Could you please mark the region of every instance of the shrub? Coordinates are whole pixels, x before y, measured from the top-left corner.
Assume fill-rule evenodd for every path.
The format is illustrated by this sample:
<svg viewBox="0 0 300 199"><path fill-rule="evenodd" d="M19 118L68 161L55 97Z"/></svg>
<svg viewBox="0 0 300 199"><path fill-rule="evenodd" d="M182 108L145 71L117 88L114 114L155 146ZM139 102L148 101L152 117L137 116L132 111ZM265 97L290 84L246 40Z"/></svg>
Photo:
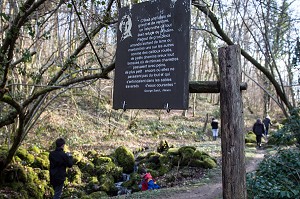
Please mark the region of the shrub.
<svg viewBox="0 0 300 199"><path fill-rule="evenodd" d="M298 148L290 148L288 149L280 150L274 155L268 157L263 160L259 165L258 170L247 174L247 189L249 198L265 198L267 195L269 199L290 198L300 198L300 176L298 175L300 172L300 152Z"/></svg>

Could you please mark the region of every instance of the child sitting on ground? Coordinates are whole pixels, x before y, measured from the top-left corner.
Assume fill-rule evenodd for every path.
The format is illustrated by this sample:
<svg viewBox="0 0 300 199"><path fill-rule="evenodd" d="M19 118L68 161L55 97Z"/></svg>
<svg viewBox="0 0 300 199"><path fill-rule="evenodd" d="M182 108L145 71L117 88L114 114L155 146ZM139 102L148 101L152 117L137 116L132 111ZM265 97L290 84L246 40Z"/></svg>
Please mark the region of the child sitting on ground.
<svg viewBox="0 0 300 199"><path fill-rule="evenodd" d="M142 184L141 189L142 191L149 190L158 189L161 187L155 183L157 182L152 178L151 174L144 169L141 169L140 173L141 175L142 181L141 186Z"/></svg>

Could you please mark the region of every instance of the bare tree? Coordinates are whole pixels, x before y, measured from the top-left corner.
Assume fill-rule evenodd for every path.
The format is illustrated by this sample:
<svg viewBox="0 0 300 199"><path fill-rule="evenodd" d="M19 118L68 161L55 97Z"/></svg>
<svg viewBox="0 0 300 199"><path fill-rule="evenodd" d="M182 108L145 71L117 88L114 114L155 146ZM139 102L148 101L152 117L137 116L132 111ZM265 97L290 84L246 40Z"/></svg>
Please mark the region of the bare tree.
<svg viewBox="0 0 300 199"><path fill-rule="evenodd" d="M104 67L100 62L100 67L96 68L84 67L78 59L90 43L90 40L96 36L101 29L115 23L114 14L112 10L113 0L110 1L105 5L104 12L98 16L100 22L89 28L88 37L83 33L84 27L80 28L82 31L75 36L70 37L68 41L60 39L66 37L66 24L59 25L64 20L57 20L57 17L66 17L65 11L72 6L70 3L64 3L64 1L26 0L20 7L13 9L14 13L11 18L1 25L9 27L4 31L5 35L0 46L0 97L1 107L0 128L7 126L11 129L12 140L12 144L8 146L8 153L5 158L0 160L0 174L10 163L13 156L29 131L43 112L55 97L72 88L78 86L82 87L87 85L95 80L103 78L108 78L108 74L114 69L114 63L108 64ZM37 25L38 35L32 27L32 23ZM12 6L12 2L7 2L7 6ZM79 6L83 4L77 4L73 6ZM49 36L53 36L49 42ZM71 49L69 55L67 50ZM29 65L36 67L29 68ZM4 12L4 16L9 15ZM90 56L96 56L91 53ZM37 53L36 57L33 55Z"/></svg>

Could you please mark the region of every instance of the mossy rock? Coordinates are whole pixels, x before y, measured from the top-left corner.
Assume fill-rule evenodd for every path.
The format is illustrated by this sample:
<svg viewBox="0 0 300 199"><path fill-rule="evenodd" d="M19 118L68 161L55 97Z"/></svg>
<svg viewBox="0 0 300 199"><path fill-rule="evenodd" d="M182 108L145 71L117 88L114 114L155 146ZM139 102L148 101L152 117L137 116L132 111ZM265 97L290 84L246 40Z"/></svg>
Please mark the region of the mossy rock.
<svg viewBox="0 0 300 199"><path fill-rule="evenodd" d="M256 143L256 135L252 132L251 131L247 133L245 137L245 143Z"/></svg>
<svg viewBox="0 0 300 199"><path fill-rule="evenodd" d="M205 165L203 160L198 159L195 159L191 160L191 161L189 166L194 167L201 168L205 168Z"/></svg>
<svg viewBox="0 0 300 199"><path fill-rule="evenodd" d="M38 173L39 169L35 169L31 167L25 167L25 169L27 176L27 182L32 183L38 183L39 181Z"/></svg>
<svg viewBox="0 0 300 199"><path fill-rule="evenodd" d="M87 193L89 194L93 192L101 190L100 189L99 182L96 176L93 176L89 178L87 182L86 188L85 188Z"/></svg>
<svg viewBox="0 0 300 199"><path fill-rule="evenodd" d="M159 172L159 176L162 176L170 171L172 171L170 170L174 167L170 164L161 164L161 165L158 169L157 171Z"/></svg>
<svg viewBox="0 0 300 199"><path fill-rule="evenodd" d="M209 157L211 156L207 153L203 151L196 150L193 155L194 160L195 159L204 160L204 158Z"/></svg>
<svg viewBox="0 0 300 199"><path fill-rule="evenodd" d="M82 153L78 151L73 151L72 154L73 158L73 162L74 164L78 164L83 158L84 157Z"/></svg>
<svg viewBox="0 0 300 199"><path fill-rule="evenodd" d="M147 158L147 153L141 153L136 157L135 161L138 162L145 161L143 160Z"/></svg>
<svg viewBox="0 0 300 199"><path fill-rule="evenodd" d="M180 155L179 154L179 148L169 148L167 152L167 155L172 156Z"/></svg>
<svg viewBox="0 0 300 199"><path fill-rule="evenodd" d="M50 165L50 161L49 161L48 157L41 155L39 155L39 156L35 158L33 163L30 165L35 168L45 169L49 169Z"/></svg>
<svg viewBox="0 0 300 199"><path fill-rule="evenodd" d="M114 167L113 167L109 173L110 174L113 176L114 180L114 182L117 182L121 180L122 179L123 169L122 167L116 166Z"/></svg>
<svg viewBox="0 0 300 199"><path fill-rule="evenodd" d="M92 162L89 160L85 158L84 158L77 164L80 169L82 172L83 173L87 173L91 175L93 175L95 171L95 167L93 163L94 162Z"/></svg>
<svg viewBox="0 0 300 199"><path fill-rule="evenodd" d="M193 157L193 155L195 151L193 148L185 148L183 151L182 149L180 153L181 155L181 159L182 157L180 164L182 166L187 166L190 162Z"/></svg>
<svg viewBox="0 0 300 199"><path fill-rule="evenodd" d="M27 183L24 184L24 185L27 191L27 193L29 197L29 198L42 199L43 199L44 191L42 191L44 187L39 182L39 186L36 185L38 184L31 182Z"/></svg>
<svg viewBox="0 0 300 199"><path fill-rule="evenodd" d="M91 150L87 152L85 156L90 159L94 159L94 157L96 157L98 153L97 152L96 150Z"/></svg>
<svg viewBox="0 0 300 199"><path fill-rule="evenodd" d="M134 188L134 186L139 184L141 182L141 178L139 174L135 172L130 175L130 179L129 180L122 183L122 187L123 187L134 190L133 186ZM139 188L138 188L139 190L141 189Z"/></svg>
<svg viewBox="0 0 300 199"><path fill-rule="evenodd" d="M182 146L184 147L180 147L178 151L180 153L178 154L182 154L185 150L191 151L195 151L196 149L196 147L192 146Z"/></svg>
<svg viewBox="0 0 300 199"><path fill-rule="evenodd" d="M178 166L178 163L179 165L181 161L181 157L178 155L179 156L175 156L171 158L171 164L174 166Z"/></svg>
<svg viewBox="0 0 300 199"><path fill-rule="evenodd" d="M102 166L100 165L105 164L113 161L112 160L110 157L104 157L99 155L99 156L94 157L94 158L93 162L95 166Z"/></svg>
<svg viewBox="0 0 300 199"><path fill-rule="evenodd" d="M112 171L115 166L116 168L116 165L112 162L107 162L109 163L105 163L101 165L96 167L97 175L109 174L110 172L111 171Z"/></svg>
<svg viewBox="0 0 300 199"><path fill-rule="evenodd" d="M133 154L129 149L124 146L119 146L115 151L114 155L119 166L123 167L123 172L128 174L133 172L134 171L135 159Z"/></svg>
<svg viewBox="0 0 300 199"><path fill-rule="evenodd" d="M160 166L161 165L153 163L151 162L146 162L142 164L144 169L145 168L146 168L154 170L158 169Z"/></svg>
<svg viewBox="0 0 300 199"><path fill-rule="evenodd" d="M99 176L97 177L99 178L97 178L99 182L100 188L101 191L105 191L107 193L116 193L117 191L117 189L114 183L114 179L113 176L109 175L104 175L106 174Z"/></svg>
<svg viewBox="0 0 300 199"><path fill-rule="evenodd" d="M113 177L114 181L115 182L116 182L122 178L123 168L116 165L112 162L108 162L108 163L103 164L100 166L96 167L97 175L100 176L105 174L106 175L111 175Z"/></svg>
<svg viewBox="0 0 300 199"><path fill-rule="evenodd" d="M147 162L156 164L157 165L161 164L160 163L160 160L161 154L156 152L151 152L147 154Z"/></svg>
<svg viewBox="0 0 300 199"><path fill-rule="evenodd" d="M161 165L164 164L169 164L170 163L170 159L169 156L165 155L160 155L159 160L159 161Z"/></svg>
<svg viewBox="0 0 300 199"><path fill-rule="evenodd" d="M34 153L34 154L38 154L41 153L41 149L35 145L33 145L29 147L28 151Z"/></svg>
<svg viewBox="0 0 300 199"><path fill-rule="evenodd" d="M81 184L82 181L81 176L82 178L82 173L80 169L77 165L73 165L73 167L69 168L67 171L67 173L69 181L70 182L73 184Z"/></svg>
<svg viewBox="0 0 300 199"><path fill-rule="evenodd" d="M38 174L38 176L40 180L44 180L48 182L50 182L50 177L49 170L41 170Z"/></svg>
<svg viewBox="0 0 300 199"><path fill-rule="evenodd" d="M34 155L33 155L29 153L28 152L26 149L20 147L17 151L16 153L16 157L17 156L22 160L22 164L25 165L31 165L35 160L35 159Z"/></svg>
<svg viewBox="0 0 300 199"><path fill-rule="evenodd" d="M4 170L4 175L3 173L4 178L4 182L8 183L17 182L22 182L24 183L28 181L27 175L27 171L26 171L24 166L17 164L13 164Z"/></svg>
<svg viewBox="0 0 300 199"><path fill-rule="evenodd" d="M203 163L204 161L204 168L205 168L208 169L206 168L210 169L218 167L217 166L216 162L211 158L208 158L204 159Z"/></svg>

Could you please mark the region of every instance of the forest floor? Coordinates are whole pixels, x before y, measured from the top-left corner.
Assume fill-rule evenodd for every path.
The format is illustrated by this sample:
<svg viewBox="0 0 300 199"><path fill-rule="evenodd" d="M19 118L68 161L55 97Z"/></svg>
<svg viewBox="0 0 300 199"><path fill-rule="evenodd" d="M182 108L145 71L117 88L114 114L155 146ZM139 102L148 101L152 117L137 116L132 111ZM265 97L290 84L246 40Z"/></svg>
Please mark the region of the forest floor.
<svg viewBox="0 0 300 199"><path fill-rule="evenodd" d="M222 197L222 175L214 175L213 180L212 178L211 183L208 183L202 186L189 188L179 193L170 194L169 196L165 197L166 196L156 198L162 198L183 199L221 199ZM263 150L257 150L257 152L252 158L251 156L251 160L248 160L246 164L246 172L250 172L256 170L257 167L260 161L264 159L265 151Z"/></svg>
<svg viewBox="0 0 300 199"><path fill-rule="evenodd" d="M173 187L163 187L162 189L151 191L146 191L149 193L140 192L128 195L118 196L115 198L144 198L167 199L222 199L222 177L221 164L219 167L211 170L207 173L204 174L196 173L195 172L194 179L184 180L180 181ZM264 156L267 152L263 148L259 149L253 147L250 149L246 149L246 173L251 172L257 169L258 164L264 159ZM220 140L214 143L220 145Z"/></svg>

